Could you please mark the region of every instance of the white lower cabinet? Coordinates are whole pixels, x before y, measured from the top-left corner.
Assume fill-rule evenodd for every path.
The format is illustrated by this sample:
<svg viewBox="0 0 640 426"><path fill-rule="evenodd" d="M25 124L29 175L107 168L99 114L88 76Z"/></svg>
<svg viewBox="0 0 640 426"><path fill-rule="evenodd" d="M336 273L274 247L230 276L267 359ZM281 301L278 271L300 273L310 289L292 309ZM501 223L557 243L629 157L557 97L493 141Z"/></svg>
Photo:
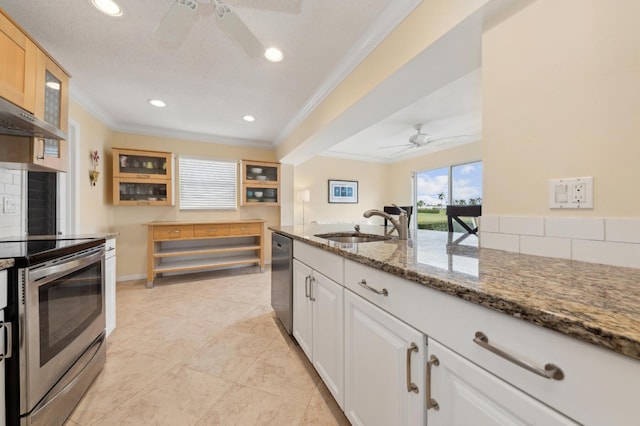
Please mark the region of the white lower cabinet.
<svg viewBox="0 0 640 426"><path fill-rule="evenodd" d="M293 334L296 339L341 408L344 406L344 311L343 298L344 288L340 285L294 258L293 265Z"/></svg>
<svg viewBox="0 0 640 426"><path fill-rule="evenodd" d="M429 426L469 426L539 425L543 426L570 425L577 424L535 399L496 377L430 338L428 343L429 355L427 370L427 396L430 400L427 417Z"/></svg>
<svg viewBox="0 0 640 426"><path fill-rule="evenodd" d="M345 414L353 425L381 426L396 425L426 425L425 385L426 336L365 300L345 289Z"/></svg>
<svg viewBox="0 0 640 426"><path fill-rule="evenodd" d="M116 242L115 238L106 240L105 251L105 309L106 331L107 336L115 329L116 325Z"/></svg>

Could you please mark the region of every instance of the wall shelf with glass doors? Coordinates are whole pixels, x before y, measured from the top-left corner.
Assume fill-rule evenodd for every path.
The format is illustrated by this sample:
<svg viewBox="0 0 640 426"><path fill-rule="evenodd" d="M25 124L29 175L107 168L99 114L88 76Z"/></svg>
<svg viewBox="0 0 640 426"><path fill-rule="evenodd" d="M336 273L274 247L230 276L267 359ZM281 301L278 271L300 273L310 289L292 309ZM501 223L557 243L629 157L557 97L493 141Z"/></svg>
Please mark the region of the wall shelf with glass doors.
<svg viewBox="0 0 640 426"><path fill-rule="evenodd" d="M241 206L280 206L280 163L247 160L242 160L241 164L242 182Z"/></svg>
<svg viewBox="0 0 640 426"><path fill-rule="evenodd" d="M174 190L174 157L173 153L164 152L113 148L113 205L136 205L169 206L175 205Z"/></svg>

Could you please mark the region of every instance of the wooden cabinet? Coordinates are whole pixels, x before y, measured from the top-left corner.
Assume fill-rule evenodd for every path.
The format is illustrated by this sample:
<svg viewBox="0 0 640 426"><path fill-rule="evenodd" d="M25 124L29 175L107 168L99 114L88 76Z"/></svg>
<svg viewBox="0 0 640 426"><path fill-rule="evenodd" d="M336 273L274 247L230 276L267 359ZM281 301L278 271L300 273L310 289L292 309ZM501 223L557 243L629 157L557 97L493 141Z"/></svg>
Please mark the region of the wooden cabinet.
<svg viewBox="0 0 640 426"><path fill-rule="evenodd" d="M113 205L142 205L167 206L175 204L174 189L174 157L173 153L114 148L112 151L113 155Z"/></svg>
<svg viewBox="0 0 640 426"><path fill-rule="evenodd" d="M280 206L280 164L278 163L242 160L241 164L242 182L241 206Z"/></svg>
<svg viewBox="0 0 640 426"><path fill-rule="evenodd" d="M576 425L578 424L516 388L501 380L435 341L429 338L429 361L427 382L430 387L430 398L437 407L430 408L427 415L429 426L455 426L478 425L492 426L509 425Z"/></svg>
<svg viewBox="0 0 640 426"><path fill-rule="evenodd" d="M293 292L293 334L300 345L340 407L344 407L344 361L343 338L344 334L343 307L343 287L322 274L312 269L295 258L293 264L294 287Z"/></svg>
<svg viewBox="0 0 640 426"><path fill-rule="evenodd" d="M147 279L147 287L152 287L156 276L163 273L192 272L223 267L243 265L259 265L262 273L264 270L264 220L258 219L249 220L204 222L153 222L145 224L148 228Z"/></svg>
<svg viewBox="0 0 640 426"><path fill-rule="evenodd" d="M116 238L111 238L106 240L105 249L105 303L106 333L108 337L115 328L116 326Z"/></svg>
<svg viewBox="0 0 640 426"><path fill-rule="evenodd" d="M36 66L38 59L39 49L20 28L16 25L0 9L0 58L3 58L3 63L0 67L0 96L33 114L36 112L35 98L36 86Z"/></svg>
<svg viewBox="0 0 640 426"><path fill-rule="evenodd" d="M345 413L352 425L426 425L426 415L424 377L427 348L425 335L388 314L374 305L345 289Z"/></svg>
<svg viewBox="0 0 640 426"><path fill-rule="evenodd" d="M37 118L62 131L59 136L64 137L68 131L68 97L69 75L18 26L0 10L0 55L5 61L0 68L0 96L32 114ZM66 171L68 162L67 141L59 139L50 139L35 137L26 142L24 138L9 138L6 145L2 147L2 159L8 162L23 163L25 169L40 171Z"/></svg>

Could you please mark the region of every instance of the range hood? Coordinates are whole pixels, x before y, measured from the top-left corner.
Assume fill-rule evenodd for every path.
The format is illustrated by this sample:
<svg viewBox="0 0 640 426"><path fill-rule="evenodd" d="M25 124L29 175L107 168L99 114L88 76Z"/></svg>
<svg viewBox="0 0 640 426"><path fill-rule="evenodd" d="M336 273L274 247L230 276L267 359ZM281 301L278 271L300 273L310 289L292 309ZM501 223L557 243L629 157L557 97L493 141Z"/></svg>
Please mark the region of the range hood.
<svg viewBox="0 0 640 426"><path fill-rule="evenodd" d="M67 135L56 127L44 121L37 118L27 111L0 97L0 135L24 136L31 137L63 140L67 140Z"/></svg>

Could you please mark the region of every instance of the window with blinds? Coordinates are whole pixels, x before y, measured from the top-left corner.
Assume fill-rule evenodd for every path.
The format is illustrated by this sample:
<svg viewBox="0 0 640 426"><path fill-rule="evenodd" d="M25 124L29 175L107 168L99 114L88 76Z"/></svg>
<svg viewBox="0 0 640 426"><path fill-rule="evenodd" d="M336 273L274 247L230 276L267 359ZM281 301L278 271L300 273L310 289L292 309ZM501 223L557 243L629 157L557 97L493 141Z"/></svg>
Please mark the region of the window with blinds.
<svg viewBox="0 0 640 426"><path fill-rule="evenodd" d="M237 161L217 160L199 157L179 156L178 162L179 168L179 201L181 210L237 210Z"/></svg>

